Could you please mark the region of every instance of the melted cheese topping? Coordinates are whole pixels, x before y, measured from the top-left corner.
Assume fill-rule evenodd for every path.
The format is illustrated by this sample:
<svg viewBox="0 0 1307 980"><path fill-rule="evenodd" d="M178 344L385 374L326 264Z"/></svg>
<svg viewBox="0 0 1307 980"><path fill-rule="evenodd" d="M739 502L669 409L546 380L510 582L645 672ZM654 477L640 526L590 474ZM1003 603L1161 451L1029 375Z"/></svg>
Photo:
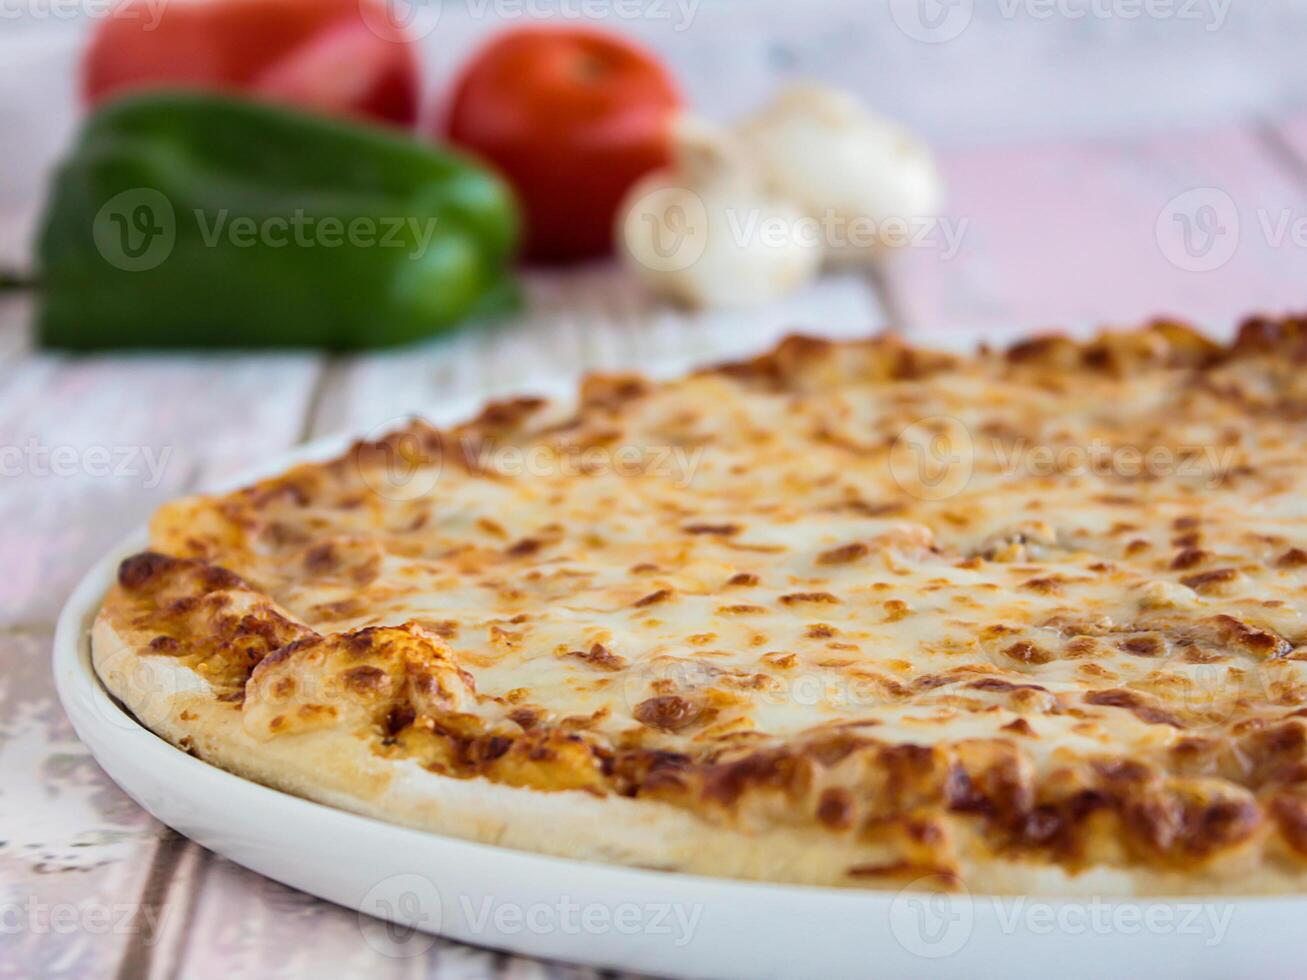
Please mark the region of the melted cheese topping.
<svg viewBox="0 0 1307 980"><path fill-rule="evenodd" d="M372 733L378 751L417 759L434 771L526 786L657 797L745 827L811 822L833 833L910 836L931 868L951 866L944 817L973 821L990 847L1082 866L1095 863L1208 864L1262 845L1292 861L1307 838L1307 734L1298 716L1307 696L1307 479L1302 456L1307 387L1301 363L1304 324L1257 322L1227 351L1171 323L1082 345L1051 338L965 359L913 350L891 339L839 345L796 337L760 359L653 386L632 375L588 379L575 408L526 399L491 406L477 421L444 433L419 423L328 464L306 466L228 497L187 499L162 509L151 526L157 555L122 581L139 598L138 623L166 636L155 652L192 657L243 699L246 729L267 739L325 726ZM226 614L178 621L177 591ZM267 638L213 664L213 651L252 633ZM251 627L251 602L276 628ZM205 581L217 566L242 581Z"/></svg>

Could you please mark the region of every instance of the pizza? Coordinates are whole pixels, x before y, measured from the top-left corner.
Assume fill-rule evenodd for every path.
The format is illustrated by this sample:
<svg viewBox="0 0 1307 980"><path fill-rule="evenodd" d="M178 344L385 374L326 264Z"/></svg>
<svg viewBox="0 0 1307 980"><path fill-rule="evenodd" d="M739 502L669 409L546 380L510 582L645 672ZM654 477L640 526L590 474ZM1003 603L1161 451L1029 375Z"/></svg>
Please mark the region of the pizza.
<svg viewBox="0 0 1307 980"><path fill-rule="evenodd" d="M153 517L148 551L126 558L92 628L93 662L105 685L146 727L197 758L285 792L412 828L569 858L744 879L877 889L914 885L1024 894L1275 893L1307 885L1307 318L1255 319L1224 345L1174 321L1080 340L1051 335L964 356L915 348L894 335L842 343L795 335L764 355L656 383L631 373L589 376L571 402L524 397L491 404L474 420L442 430L420 421L235 492L176 500Z"/></svg>

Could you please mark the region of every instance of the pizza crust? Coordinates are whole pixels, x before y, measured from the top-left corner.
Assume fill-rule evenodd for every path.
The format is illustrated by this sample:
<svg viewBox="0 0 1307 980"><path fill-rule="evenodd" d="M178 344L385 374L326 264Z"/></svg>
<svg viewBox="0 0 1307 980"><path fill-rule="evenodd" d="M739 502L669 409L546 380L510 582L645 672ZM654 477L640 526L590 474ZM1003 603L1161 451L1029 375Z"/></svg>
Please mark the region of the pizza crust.
<svg viewBox="0 0 1307 980"><path fill-rule="evenodd" d="M805 834L770 834L751 842L669 805L599 797L582 792L547 792L497 785L481 778L465 780L439 776L410 761L395 762L378 758L364 740L333 731L295 734L264 741L251 737L242 726L238 708L215 701L205 680L183 664L151 654L117 622L110 604L96 619L92 633L93 663L104 684L150 730L207 762L277 790L381 820L479 842L575 859L718 876L826 884L841 874L849 855L828 845L830 869L825 871L820 842Z"/></svg>
<svg viewBox="0 0 1307 980"><path fill-rule="evenodd" d="M674 806L570 791L549 792L499 785L482 778L458 779L431 773L410 760L398 763L377 757L364 739L329 730L258 741L243 729L238 708L214 700L209 683L188 666L148 651L148 639L123 622L111 595L94 622L91 638L93 664L103 683L149 730L203 761L270 788L381 821L476 842L564 858L671 872L791 884L850 887L846 869L852 859L891 865L905 856L883 847L858 853L818 832L769 830L751 835L712 824ZM1234 878L1102 867L1071 875L1058 866L1008 861L981 854L965 859L959 885L974 894L1064 896L1130 896L1294 893L1307 888L1307 878L1263 868ZM948 885L938 874L906 872L900 879L881 883L856 882L856 887L933 889Z"/></svg>

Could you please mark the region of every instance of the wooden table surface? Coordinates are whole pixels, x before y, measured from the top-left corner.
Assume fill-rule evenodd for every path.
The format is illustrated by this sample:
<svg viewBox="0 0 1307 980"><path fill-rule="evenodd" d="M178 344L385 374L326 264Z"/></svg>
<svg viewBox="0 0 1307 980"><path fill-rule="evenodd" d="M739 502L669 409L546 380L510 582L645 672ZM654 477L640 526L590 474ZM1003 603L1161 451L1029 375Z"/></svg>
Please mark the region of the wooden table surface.
<svg viewBox="0 0 1307 980"><path fill-rule="evenodd" d="M873 276L836 275L780 305L751 313L691 316L651 303L625 277L606 267L529 277L530 309L512 322L399 352L344 359L310 355L75 358L35 352L26 338L30 296L0 292L0 727L0 975L290 977L363 973L377 977L583 976L593 971L530 961L442 941L418 943L412 956L387 956L368 943L356 915L252 874L179 837L150 818L108 781L75 738L54 697L48 662L53 621L72 584L94 558L165 499L204 487L315 436L346 430L364 433L445 400L530 390L534 379L676 359L687 365L763 348L792 327L844 337L897 326L926 343L932 338L1057 325L1132 324L1161 313L1182 315L1220 333L1246 312L1307 309L1307 116L1290 112L1214 128L1049 142L1021 142L945 155L950 223L962 236L955 255L943 244L906 250Z"/></svg>

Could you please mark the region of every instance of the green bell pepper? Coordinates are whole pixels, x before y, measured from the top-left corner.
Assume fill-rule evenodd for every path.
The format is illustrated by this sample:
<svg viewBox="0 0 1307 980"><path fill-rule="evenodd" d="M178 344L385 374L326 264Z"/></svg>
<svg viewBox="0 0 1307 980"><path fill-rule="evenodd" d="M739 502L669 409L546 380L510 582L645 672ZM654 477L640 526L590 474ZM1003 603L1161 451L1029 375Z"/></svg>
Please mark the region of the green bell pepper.
<svg viewBox="0 0 1307 980"><path fill-rule="evenodd" d="M462 157L377 129L228 97L174 91L113 102L90 118L55 180L38 247L42 296L37 328L43 345L75 349L186 347L315 347L344 350L400 344L436 333L468 318L510 309L518 297L509 267L518 236L517 208L508 187L486 169Z"/></svg>

